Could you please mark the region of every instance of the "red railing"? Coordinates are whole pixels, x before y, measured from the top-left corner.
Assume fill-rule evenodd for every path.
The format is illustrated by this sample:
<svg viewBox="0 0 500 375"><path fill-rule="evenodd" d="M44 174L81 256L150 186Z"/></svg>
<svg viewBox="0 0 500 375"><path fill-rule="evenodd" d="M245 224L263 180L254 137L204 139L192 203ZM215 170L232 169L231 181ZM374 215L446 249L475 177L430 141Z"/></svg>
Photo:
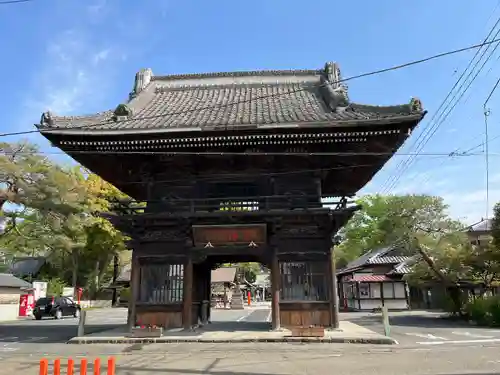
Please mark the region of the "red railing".
<svg viewBox="0 0 500 375"><path fill-rule="evenodd" d="M40 360L39 367L39 375L49 375L49 361L44 358ZM115 357L109 357L107 361L107 375L115 375ZM80 362L79 371L79 375L87 375L88 365L88 361L86 358L82 358ZM101 362L100 358L95 358L93 362L93 375L101 375ZM67 363L66 375L75 375L75 363L73 359L69 358ZM53 366L53 375L61 375L61 359L54 359Z"/></svg>

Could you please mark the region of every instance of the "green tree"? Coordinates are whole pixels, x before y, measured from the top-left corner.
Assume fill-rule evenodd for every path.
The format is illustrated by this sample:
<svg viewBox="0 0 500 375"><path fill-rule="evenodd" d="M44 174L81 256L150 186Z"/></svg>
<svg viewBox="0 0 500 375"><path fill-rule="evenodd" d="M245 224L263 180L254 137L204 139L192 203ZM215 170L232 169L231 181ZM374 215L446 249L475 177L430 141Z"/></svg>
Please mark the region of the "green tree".
<svg viewBox="0 0 500 375"><path fill-rule="evenodd" d="M110 268L111 259L125 249L125 238L108 221L101 217L99 213L113 211L114 202L127 197L114 187L86 170L79 167L68 168L60 166L39 155L35 146L24 144L14 145L0 144L0 209L4 208L8 202L17 209L13 211L0 210L3 215L8 217L7 227L0 239L0 248L6 248L15 255L42 255L53 265L52 270L59 270L56 274L48 276L59 278L71 285L87 286L91 284L97 290Z"/></svg>
<svg viewBox="0 0 500 375"><path fill-rule="evenodd" d="M367 251L398 243L411 254L415 254L414 237L438 237L437 233L445 228L449 232L460 228L461 224L450 219L446 214L447 207L440 197L421 195L387 196L377 195L370 195L362 198L357 202L362 205L362 210L357 212L340 233L342 242L335 250L337 255L338 267L341 268Z"/></svg>
<svg viewBox="0 0 500 375"><path fill-rule="evenodd" d="M492 243L495 248L499 251L500 251L500 202L494 206L491 231L492 237Z"/></svg>
<svg viewBox="0 0 500 375"><path fill-rule="evenodd" d="M5 227L0 235L6 235L11 231L16 230L16 224L21 220L25 219L31 215L31 210L36 209L42 209L49 204L53 194L57 194L52 185L53 181L52 177L53 165L48 158L42 156L37 153L38 150L36 146L26 143L18 143L12 144L0 142L0 215L5 221Z"/></svg>

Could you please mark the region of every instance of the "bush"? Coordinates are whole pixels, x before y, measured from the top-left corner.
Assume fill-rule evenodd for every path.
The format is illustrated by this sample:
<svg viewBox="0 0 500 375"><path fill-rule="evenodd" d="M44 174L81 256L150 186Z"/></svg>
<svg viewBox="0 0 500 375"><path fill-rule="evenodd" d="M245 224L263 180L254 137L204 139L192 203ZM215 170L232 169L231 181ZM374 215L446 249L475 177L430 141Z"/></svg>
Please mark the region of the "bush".
<svg viewBox="0 0 500 375"><path fill-rule="evenodd" d="M493 296L489 297L478 298L468 303L466 307L467 316L471 321L475 322L479 325L492 326L500 326L500 296Z"/></svg>
<svg viewBox="0 0 500 375"><path fill-rule="evenodd" d="M120 292L120 299L124 301L129 301L131 297L131 292L130 288L126 287L128 288L123 288Z"/></svg>
<svg viewBox="0 0 500 375"><path fill-rule="evenodd" d="M66 283L62 280L59 278L55 277L48 280L47 281L47 294L50 295L54 296L58 296L62 295L63 290L66 286Z"/></svg>

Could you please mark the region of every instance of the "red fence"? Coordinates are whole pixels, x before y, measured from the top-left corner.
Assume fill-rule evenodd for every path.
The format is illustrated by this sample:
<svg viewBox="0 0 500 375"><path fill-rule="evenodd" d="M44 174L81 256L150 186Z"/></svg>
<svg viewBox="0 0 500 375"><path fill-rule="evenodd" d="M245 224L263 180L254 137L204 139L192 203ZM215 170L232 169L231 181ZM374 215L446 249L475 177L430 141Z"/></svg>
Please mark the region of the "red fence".
<svg viewBox="0 0 500 375"><path fill-rule="evenodd" d="M49 361L46 359L41 359L39 367L39 375L49 375ZM107 363L107 375L115 375L115 357L109 357ZM96 358L93 362L93 375L101 375L101 362L100 358ZM80 362L79 371L79 375L87 375L88 363L87 359L83 358ZM75 364L74 360L70 358L67 362L67 368L66 375L75 375ZM61 375L61 359L55 359L53 365L53 375Z"/></svg>

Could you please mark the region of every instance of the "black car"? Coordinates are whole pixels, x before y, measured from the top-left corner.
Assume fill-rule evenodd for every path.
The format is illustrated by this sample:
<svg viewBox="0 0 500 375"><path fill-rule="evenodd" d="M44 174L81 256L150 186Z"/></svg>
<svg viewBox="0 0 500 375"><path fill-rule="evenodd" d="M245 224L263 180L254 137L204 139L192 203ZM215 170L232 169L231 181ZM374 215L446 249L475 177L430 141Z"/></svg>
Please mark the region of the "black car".
<svg viewBox="0 0 500 375"><path fill-rule="evenodd" d="M44 297L37 300L35 306L33 314L36 320L40 320L44 317L52 317L56 319L61 319L66 316L72 316L78 318L81 310L80 306L70 299L66 297Z"/></svg>

